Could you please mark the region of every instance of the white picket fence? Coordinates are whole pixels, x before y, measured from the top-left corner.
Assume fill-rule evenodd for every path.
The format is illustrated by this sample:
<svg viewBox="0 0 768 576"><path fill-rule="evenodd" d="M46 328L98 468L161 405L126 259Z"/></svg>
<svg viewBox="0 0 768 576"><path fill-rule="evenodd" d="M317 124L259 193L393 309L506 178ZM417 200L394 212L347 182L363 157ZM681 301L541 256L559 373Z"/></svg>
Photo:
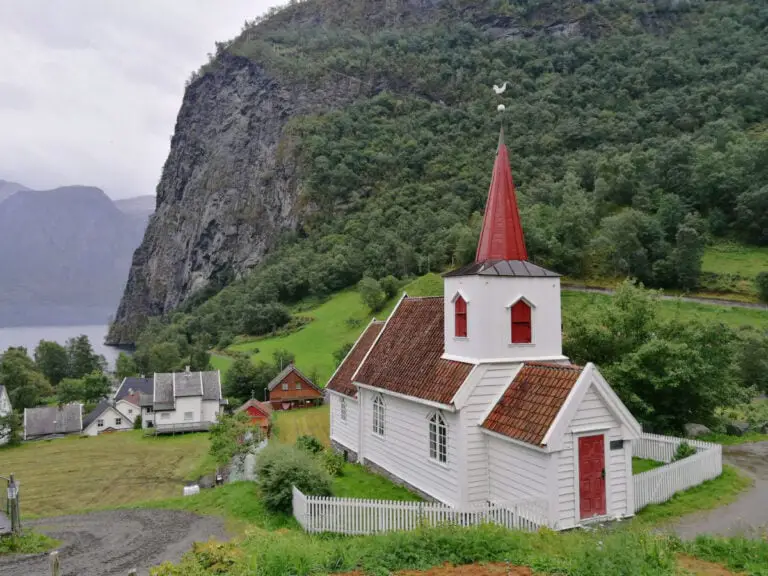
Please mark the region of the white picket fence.
<svg viewBox="0 0 768 576"><path fill-rule="evenodd" d="M661 467L633 476L634 486L635 512L652 503L662 503L668 500L676 493L687 489L719 476L722 472L722 449L720 445L706 442L644 433L639 440L633 443L633 456L668 463ZM676 451L681 442L686 442L698 452L696 454L676 462L671 462Z"/></svg>
<svg viewBox="0 0 768 576"><path fill-rule="evenodd" d="M392 531L408 531L423 526L434 526L445 524L472 526L487 523L493 523L512 529L527 531L535 531L546 524L546 500L529 500L499 504L490 504L458 509L436 503L412 502L307 496L293 486L293 514L305 531L315 533L327 532L351 535L360 535Z"/></svg>

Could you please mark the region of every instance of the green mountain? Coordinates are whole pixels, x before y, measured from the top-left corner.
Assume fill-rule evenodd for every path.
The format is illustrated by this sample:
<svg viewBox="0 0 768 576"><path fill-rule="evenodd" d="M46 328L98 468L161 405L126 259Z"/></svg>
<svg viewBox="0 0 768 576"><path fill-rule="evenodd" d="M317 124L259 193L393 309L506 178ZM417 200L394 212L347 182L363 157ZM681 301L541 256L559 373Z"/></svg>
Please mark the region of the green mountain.
<svg viewBox="0 0 768 576"><path fill-rule="evenodd" d="M768 245L768 6L762 0L490 0L310 0L291 5L246 25L238 38L218 44L211 61L191 77L158 190L157 212L134 259L128 284L111 333L112 342L133 342L148 318L183 310L175 325L187 338L212 343L238 332L256 334L287 321L279 305L336 292L364 277L405 276L439 270L471 260L488 186L500 121L504 123L531 256L535 262L573 276L634 276L655 287L691 288L697 285L704 242L708 236L733 236L753 244ZM498 97L490 87L506 82L507 90Z"/></svg>

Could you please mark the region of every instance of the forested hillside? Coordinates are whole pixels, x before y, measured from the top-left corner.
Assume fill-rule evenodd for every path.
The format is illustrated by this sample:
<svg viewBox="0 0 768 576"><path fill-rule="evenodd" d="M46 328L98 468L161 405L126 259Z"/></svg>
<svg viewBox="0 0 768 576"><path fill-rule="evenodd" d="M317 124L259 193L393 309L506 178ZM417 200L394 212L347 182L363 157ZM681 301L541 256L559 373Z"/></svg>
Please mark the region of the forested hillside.
<svg viewBox="0 0 768 576"><path fill-rule="evenodd" d="M507 106L503 117L530 255L539 264L575 277L636 277L650 286L689 289L697 286L704 244L711 238L732 237L751 244L768 245L768 5L760 0L622 0L609 2L537 0L475 2L430 0L386 1L312 0L288 6L259 22L247 23L239 38L219 44L210 62L191 78L189 90L193 92L237 63L249 62L271 81L268 90L290 89L295 99L336 84L347 99L329 100L327 108L289 116L279 136L272 167L256 174L264 191L282 178L285 165L295 168L295 197L290 199L296 219L267 248L264 262L208 277L184 294L183 311L169 329L177 335L181 355L192 341L215 343L237 333L261 334L289 320L282 305L310 296L323 296L356 283L363 277L406 276L463 264L473 256L500 124L497 103ZM125 309L112 333L116 340L132 340L129 310ZM490 86L507 81L509 89L498 98ZM147 344L160 335L155 328L142 339ZM142 277L129 291L153 282ZM235 278L245 278L207 299Z"/></svg>

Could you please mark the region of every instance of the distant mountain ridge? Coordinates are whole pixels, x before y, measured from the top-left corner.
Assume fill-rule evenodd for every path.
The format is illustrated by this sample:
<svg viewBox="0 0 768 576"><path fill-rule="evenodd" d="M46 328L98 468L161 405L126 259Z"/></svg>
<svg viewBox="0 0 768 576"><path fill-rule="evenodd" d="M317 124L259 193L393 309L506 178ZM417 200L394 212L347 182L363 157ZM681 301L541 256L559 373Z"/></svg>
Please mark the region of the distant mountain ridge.
<svg viewBox="0 0 768 576"><path fill-rule="evenodd" d="M83 186L69 186L46 191L34 191L20 184L0 180L0 302L0 327L34 325L100 324L107 322L123 290L133 251L139 245L150 214L146 208L149 201L137 198L114 202L99 188Z"/></svg>

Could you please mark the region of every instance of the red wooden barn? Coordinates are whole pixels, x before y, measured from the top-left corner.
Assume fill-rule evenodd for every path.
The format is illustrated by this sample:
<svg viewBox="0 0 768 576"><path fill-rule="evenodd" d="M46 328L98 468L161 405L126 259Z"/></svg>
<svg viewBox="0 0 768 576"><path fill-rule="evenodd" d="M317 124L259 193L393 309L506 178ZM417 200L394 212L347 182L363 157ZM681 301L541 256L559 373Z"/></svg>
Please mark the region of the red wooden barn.
<svg viewBox="0 0 768 576"><path fill-rule="evenodd" d="M324 397L323 391L319 388L291 363L273 379L268 386L270 403L273 410L286 410L305 407L316 406L322 404Z"/></svg>
<svg viewBox="0 0 768 576"><path fill-rule="evenodd" d="M261 402L254 399L251 399L241 406L235 411L237 413L245 411L249 416L252 424L260 427L264 435L268 437L271 426L271 422L272 408L269 403Z"/></svg>

